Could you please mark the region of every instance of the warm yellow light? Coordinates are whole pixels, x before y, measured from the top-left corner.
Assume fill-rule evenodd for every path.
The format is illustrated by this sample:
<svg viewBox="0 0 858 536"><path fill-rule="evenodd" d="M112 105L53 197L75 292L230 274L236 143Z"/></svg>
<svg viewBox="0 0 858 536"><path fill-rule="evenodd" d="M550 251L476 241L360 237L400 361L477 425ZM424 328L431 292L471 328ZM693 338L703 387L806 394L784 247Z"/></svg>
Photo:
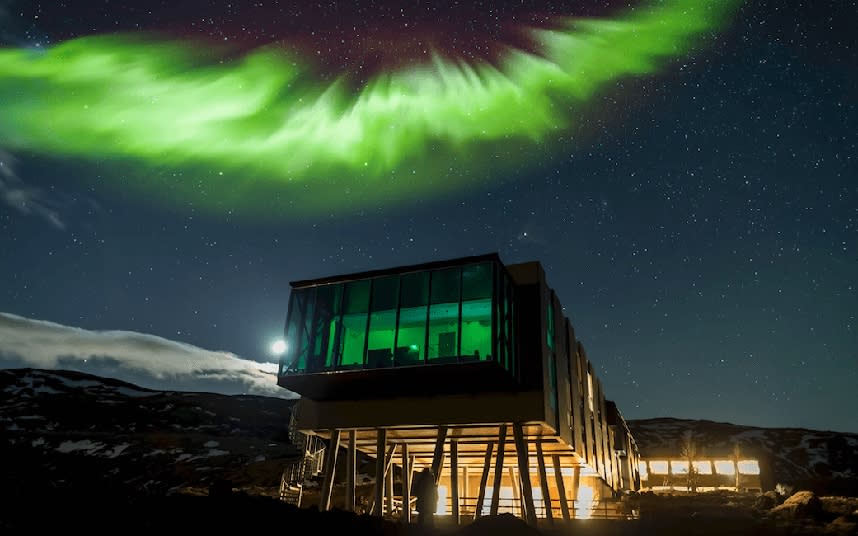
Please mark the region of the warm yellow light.
<svg viewBox="0 0 858 536"><path fill-rule="evenodd" d="M439 485L438 488L436 510L436 514L441 515L445 515L448 513L447 508L447 496L448 490L447 486L443 485Z"/></svg>
<svg viewBox="0 0 858 536"><path fill-rule="evenodd" d="M717 474L726 475L735 475L735 467L733 461L729 460L715 460L714 462L715 470Z"/></svg>
<svg viewBox="0 0 858 536"><path fill-rule="evenodd" d="M712 474L712 467L711 462L707 460L708 461L694 461L693 466L697 474L706 475Z"/></svg>
<svg viewBox="0 0 858 536"><path fill-rule="evenodd" d="M668 474L668 461L650 461L649 463L650 469L651 474Z"/></svg>
<svg viewBox="0 0 858 536"><path fill-rule="evenodd" d="M687 461L677 460L673 460L670 462L671 468L671 472L676 475L685 474L689 473L689 465Z"/></svg>
<svg viewBox="0 0 858 536"><path fill-rule="evenodd" d="M760 475L760 470L759 465L757 460L739 460L738 465L739 473L746 475Z"/></svg>
<svg viewBox="0 0 858 536"><path fill-rule="evenodd" d="M591 516L594 503L593 499L594 495L594 491L592 487L584 485L581 485L579 489L576 505L576 519L589 519Z"/></svg>

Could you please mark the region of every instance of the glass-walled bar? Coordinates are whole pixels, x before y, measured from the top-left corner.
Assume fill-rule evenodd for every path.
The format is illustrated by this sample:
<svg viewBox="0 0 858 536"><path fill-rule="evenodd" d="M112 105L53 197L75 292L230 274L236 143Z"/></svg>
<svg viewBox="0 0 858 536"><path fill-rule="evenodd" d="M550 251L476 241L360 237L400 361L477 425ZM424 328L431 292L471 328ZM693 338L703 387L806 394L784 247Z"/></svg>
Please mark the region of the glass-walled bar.
<svg viewBox="0 0 858 536"><path fill-rule="evenodd" d="M499 262L486 261L460 265L294 288L291 293L286 325L286 350L280 364L280 376L289 375L487 361L496 362L517 377L513 332L513 287L503 266Z"/></svg>

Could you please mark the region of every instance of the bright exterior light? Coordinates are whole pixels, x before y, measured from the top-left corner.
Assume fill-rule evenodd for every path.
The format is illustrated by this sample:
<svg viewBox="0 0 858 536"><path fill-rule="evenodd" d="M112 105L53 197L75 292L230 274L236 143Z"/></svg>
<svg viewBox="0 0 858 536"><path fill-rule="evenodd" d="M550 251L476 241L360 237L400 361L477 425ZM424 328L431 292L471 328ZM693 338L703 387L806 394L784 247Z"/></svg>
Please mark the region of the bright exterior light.
<svg viewBox="0 0 858 536"><path fill-rule="evenodd" d="M689 470L689 466L687 461L672 460L670 463L671 467L671 472L676 475L683 474L687 474Z"/></svg>
<svg viewBox="0 0 858 536"><path fill-rule="evenodd" d="M757 460L739 460L738 465L739 473L746 475L760 475L760 470L759 465Z"/></svg>
<svg viewBox="0 0 858 536"><path fill-rule="evenodd" d="M649 463L650 469L651 474L668 474L668 461L650 461Z"/></svg>
<svg viewBox="0 0 858 536"><path fill-rule="evenodd" d="M708 461L694 461L693 466L697 474L706 475L712 474L712 467L711 462L707 460Z"/></svg>
<svg viewBox="0 0 858 536"><path fill-rule="evenodd" d="M281 339L278 339L271 344L271 352L276 355L281 355L286 352L287 346L285 340Z"/></svg>
<svg viewBox="0 0 858 536"><path fill-rule="evenodd" d="M732 460L717 460L714 461L715 469L717 474L726 475L735 475L735 467Z"/></svg>
<svg viewBox="0 0 858 536"><path fill-rule="evenodd" d="M639 471L641 479L646 480L648 479L648 476L647 465L645 461L640 461L639 464Z"/></svg>

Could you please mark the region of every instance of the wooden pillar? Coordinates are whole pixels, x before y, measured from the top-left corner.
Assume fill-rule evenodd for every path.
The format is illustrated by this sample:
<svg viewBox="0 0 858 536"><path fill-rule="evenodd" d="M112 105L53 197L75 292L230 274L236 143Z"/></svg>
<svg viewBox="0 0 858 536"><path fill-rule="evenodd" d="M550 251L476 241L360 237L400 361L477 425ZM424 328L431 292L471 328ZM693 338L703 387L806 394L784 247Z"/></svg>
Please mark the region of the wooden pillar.
<svg viewBox="0 0 858 536"><path fill-rule="evenodd" d="M356 469L356 430L349 430L349 442L347 456L347 478L346 493L345 510L352 512L355 510L355 491Z"/></svg>
<svg viewBox="0 0 858 536"><path fill-rule="evenodd" d="M391 465L386 471L385 481L386 501L386 512L388 516L392 515L394 510L393 497L393 468Z"/></svg>
<svg viewBox="0 0 858 536"><path fill-rule="evenodd" d="M580 479L581 467L573 467L573 473L571 489L573 500L577 500L579 491L580 483Z"/></svg>
<svg viewBox="0 0 858 536"><path fill-rule="evenodd" d="M488 477L491 465L491 460L494 448L494 442L488 442L487 446L483 469L481 477L474 517L475 520L481 516L482 506L485 499L485 494Z"/></svg>
<svg viewBox="0 0 858 536"><path fill-rule="evenodd" d="M458 480L459 475L458 468L458 444L456 440L451 440L450 445L450 451L451 471L450 475L451 479L451 492L452 514L455 525L460 523L459 483Z"/></svg>
<svg viewBox="0 0 858 536"><path fill-rule="evenodd" d="M535 526L537 522L533 501L532 486L530 476L528 454L528 447L523 434L523 427L521 422L515 422L513 426L514 439L517 453L519 473L521 479L526 518L528 523Z"/></svg>
<svg viewBox="0 0 858 536"><path fill-rule="evenodd" d="M387 438L386 429L380 427L377 432L376 464L375 473L374 500L371 512L372 515L380 515L382 512L384 485L384 481L386 465L385 453Z"/></svg>
<svg viewBox="0 0 858 536"><path fill-rule="evenodd" d="M470 488L469 481L468 466L463 466L461 470L462 472L461 480L462 484L462 500L463 504L470 499Z"/></svg>
<svg viewBox="0 0 858 536"><path fill-rule="evenodd" d="M508 472L513 492L513 498L514 502L518 502L518 505L520 513L520 517L525 518L526 506L524 502L523 494L521 488L521 480L516 478L515 469L511 466L508 467Z"/></svg>
<svg viewBox="0 0 858 536"><path fill-rule="evenodd" d="M330 509L331 497L336 468L337 452L339 447L340 431L335 429L331 433L327 451L325 473L321 490L320 505L320 511L326 511Z"/></svg>
<svg viewBox="0 0 858 536"><path fill-rule="evenodd" d="M503 466L507 428L506 424L502 424L499 428L498 449L496 457L493 487L493 491L490 509L490 515L495 516L498 511L500 490L503 471Z"/></svg>
<svg viewBox="0 0 858 536"><path fill-rule="evenodd" d="M402 470L401 478L402 484L402 510L401 521L404 523L410 523L410 517L411 511L410 504L411 470L411 461L409 458L407 443L403 443L401 448L402 464L401 466Z"/></svg>
<svg viewBox="0 0 858 536"><path fill-rule="evenodd" d="M447 431L448 431L447 426L439 425L431 469L434 475L435 481L435 485L437 486L440 480L442 468L443 468L444 454L444 446L446 441Z"/></svg>
<svg viewBox="0 0 858 536"><path fill-rule="evenodd" d="M553 525L553 519L552 504L544 457L541 441L537 440L536 444L539 475L545 515L550 524Z"/></svg>
<svg viewBox="0 0 858 536"><path fill-rule="evenodd" d="M578 506L578 499L580 484L580 467L574 467L572 481L571 492L573 500L573 509L574 517L577 517Z"/></svg>
<svg viewBox="0 0 858 536"><path fill-rule="evenodd" d="M566 494L564 479L560 463L560 459L558 455L554 455L552 458L556 482L559 494L561 511L564 520L568 521L570 518L567 495Z"/></svg>

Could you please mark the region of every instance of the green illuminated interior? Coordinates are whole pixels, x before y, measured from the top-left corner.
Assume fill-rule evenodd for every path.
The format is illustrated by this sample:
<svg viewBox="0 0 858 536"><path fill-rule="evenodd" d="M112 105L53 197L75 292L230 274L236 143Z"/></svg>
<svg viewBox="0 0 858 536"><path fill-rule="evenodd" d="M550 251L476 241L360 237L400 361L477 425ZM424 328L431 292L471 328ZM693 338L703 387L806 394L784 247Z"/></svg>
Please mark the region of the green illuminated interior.
<svg viewBox="0 0 858 536"><path fill-rule="evenodd" d="M476 170L489 147L535 145L548 141L551 133L574 124L574 103L582 104L614 80L654 73L670 59L681 57L723 25L738 5L738 0L665 0L640 5L611 19L568 19L555 30L531 29L540 54L511 50L497 66L442 59L378 75L355 93L342 81L322 82L307 60L264 48L237 60L224 60L213 47L143 40L123 35L94 36L70 40L45 50L0 48L0 146L43 154L99 159L115 158L148 165L159 173L140 173L131 185L163 198L182 198L202 207L248 213L326 210L353 206L357 201L402 200L412 196L460 189L469 173L448 173L466 163ZM431 303L429 329L432 334L449 333L447 302ZM462 325L461 343L476 350L482 343L475 327ZM371 313L380 332L391 326L391 319L381 310ZM453 339L434 341L435 358L445 356ZM465 316L480 316L482 305L469 303ZM437 157L453 154L455 161Z"/></svg>
<svg viewBox="0 0 858 536"><path fill-rule="evenodd" d="M501 316L497 327L492 312L495 306L500 311L511 311L511 286L502 270L490 261L474 264L295 289L291 295L286 331L287 350L281 363L281 374L296 374L355 369L369 369L480 361L495 361L514 373L514 354L507 334L511 331L511 315Z"/></svg>

